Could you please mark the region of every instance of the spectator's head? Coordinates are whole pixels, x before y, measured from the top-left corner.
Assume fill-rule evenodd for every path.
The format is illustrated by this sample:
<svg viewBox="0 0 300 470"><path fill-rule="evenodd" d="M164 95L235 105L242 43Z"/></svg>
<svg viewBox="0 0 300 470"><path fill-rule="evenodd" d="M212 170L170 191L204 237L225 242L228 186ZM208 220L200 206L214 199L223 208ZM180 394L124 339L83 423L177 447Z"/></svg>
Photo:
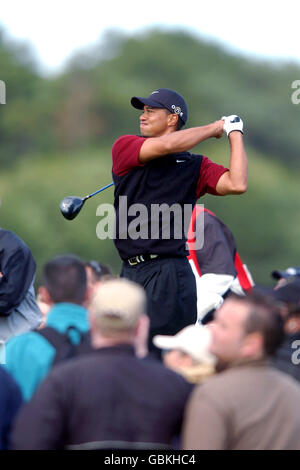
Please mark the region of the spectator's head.
<svg viewBox="0 0 300 470"><path fill-rule="evenodd" d="M210 327L195 324L185 327L174 336L160 335L154 336L153 341L154 345L163 350L163 361L165 366L184 376L189 382L201 382L214 373L215 357L209 351L209 347L211 340Z"/></svg>
<svg viewBox="0 0 300 470"><path fill-rule="evenodd" d="M275 302L270 298L260 294L255 293L251 293L241 297L233 295L226 299L215 315L215 319L211 326L212 340L210 350L218 359L220 363L227 364L238 361L253 360L265 358L273 355L281 343L284 337L283 320L279 310Z"/></svg>
<svg viewBox="0 0 300 470"><path fill-rule="evenodd" d="M255 286L254 289L255 292L265 295L272 299L276 301L280 310L282 316L285 321L290 313L300 309L300 278L296 277L291 277L288 279L286 279L284 285L279 286L273 289L268 287L259 286Z"/></svg>
<svg viewBox="0 0 300 470"><path fill-rule="evenodd" d="M284 270L276 270L272 271L271 275L277 282L275 289L276 289L283 286L290 280L300 280L300 267L290 267Z"/></svg>
<svg viewBox="0 0 300 470"><path fill-rule="evenodd" d="M79 258L73 255L61 255L55 257L45 264L43 271L43 285L39 290L39 294L44 302L51 304L64 303L64 302L82 305L87 300L87 287L85 265Z"/></svg>
<svg viewBox="0 0 300 470"><path fill-rule="evenodd" d="M137 355L144 355L141 351L146 349L147 336L148 330L148 318L145 314L146 310L146 296L144 290L138 285L128 280L121 278L117 278L99 284L95 292L89 307L90 311L91 330L92 340L94 347L102 347L105 345L111 345L123 343L129 343L135 345L137 350Z"/></svg>
<svg viewBox="0 0 300 470"><path fill-rule="evenodd" d="M92 285L92 286L103 279L108 279L113 276L113 275L110 268L109 267L94 260L92 260L85 263L88 284Z"/></svg>
<svg viewBox="0 0 300 470"><path fill-rule="evenodd" d="M291 308L295 307L295 308L300 306L300 277L291 278L286 281L285 285L277 288L272 291L272 297L279 302L280 302Z"/></svg>
<svg viewBox="0 0 300 470"><path fill-rule="evenodd" d="M300 307L296 308L294 308L290 310L289 311L285 321L285 332L290 335L295 335L295 334L299 335L300 329Z"/></svg>
<svg viewBox="0 0 300 470"><path fill-rule="evenodd" d="M283 317L285 321L285 329L286 333L290 334L294 334L300 331L300 277L288 279L284 286L274 289L272 293L274 298L280 303L280 308L283 313Z"/></svg>
<svg viewBox="0 0 300 470"><path fill-rule="evenodd" d="M199 364L214 364L214 357L209 352L209 346L211 339L210 328L199 325L189 325L173 336L162 335L158 335L153 338L153 344L164 351L164 362L168 367L173 368L188 367Z"/></svg>

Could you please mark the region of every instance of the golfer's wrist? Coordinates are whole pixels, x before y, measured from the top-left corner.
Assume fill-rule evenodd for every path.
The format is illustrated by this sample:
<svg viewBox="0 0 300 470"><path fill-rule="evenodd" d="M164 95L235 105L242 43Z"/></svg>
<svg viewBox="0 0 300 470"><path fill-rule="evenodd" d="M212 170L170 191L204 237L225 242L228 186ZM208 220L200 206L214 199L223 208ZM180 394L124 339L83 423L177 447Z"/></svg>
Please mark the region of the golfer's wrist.
<svg viewBox="0 0 300 470"><path fill-rule="evenodd" d="M216 137L217 136L221 133L222 133L223 127L223 121L216 121L212 123L211 123L206 126L208 130L208 138Z"/></svg>
<svg viewBox="0 0 300 470"><path fill-rule="evenodd" d="M231 140L241 140L243 137L243 133L239 130L233 130L233 132L232 130L228 136L228 139Z"/></svg>

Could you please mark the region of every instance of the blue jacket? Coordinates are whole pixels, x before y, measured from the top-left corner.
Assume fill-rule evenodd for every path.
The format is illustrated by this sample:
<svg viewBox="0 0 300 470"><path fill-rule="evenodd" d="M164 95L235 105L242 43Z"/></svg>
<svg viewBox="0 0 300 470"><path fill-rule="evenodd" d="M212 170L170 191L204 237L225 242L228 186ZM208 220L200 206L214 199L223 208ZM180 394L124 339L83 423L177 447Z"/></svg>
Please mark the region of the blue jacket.
<svg viewBox="0 0 300 470"><path fill-rule="evenodd" d="M3 367L0 367L0 435L0 450L8 449L9 445L10 434L13 421L22 403L22 399L21 392L18 386L15 382L11 375L6 372Z"/></svg>
<svg viewBox="0 0 300 470"><path fill-rule="evenodd" d="M32 331L13 338L6 343L6 368L13 376L20 387L23 395L24 400L30 400L37 387L47 375L50 369L56 353L55 348L44 338L35 331ZM66 332L67 328L72 325L76 327L83 332L87 332L89 328L86 309L79 305L68 303L61 303L55 305L48 314L46 325L53 328L62 333ZM75 338L72 339L75 343Z"/></svg>

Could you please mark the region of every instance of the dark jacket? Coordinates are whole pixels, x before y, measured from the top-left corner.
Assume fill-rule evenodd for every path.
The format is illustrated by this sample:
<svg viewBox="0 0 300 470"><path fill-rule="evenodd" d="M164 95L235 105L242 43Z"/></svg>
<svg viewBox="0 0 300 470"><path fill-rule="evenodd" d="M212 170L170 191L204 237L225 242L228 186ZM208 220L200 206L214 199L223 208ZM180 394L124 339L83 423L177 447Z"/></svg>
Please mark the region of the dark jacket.
<svg viewBox="0 0 300 470"><path fill-rule="evenodd" d="M286 335L285 339L280 347L276 352L276 354L272 360L272 365L283 372L287 373L293 377L300 382L300 331L292 335Z"/></svg>
<svg viewBox="0 0 300 470"><path fill-rule="evenodd" d="M104 449L121 448L131 449L148 448L157 449L170 447L173 439L180 433L184 407L192 387L181 377L155 360L142 360L135 357L133 348L128 344L113 347L101 348L88 356L79 358L57 366L45 380L32 399L22 410L17 420L13 438L13 449Z"/></svg>
<svg viewBox="0 0 300 470"><path fill-rule="evenodd" d="M35 275L36 265L30 250L24 242L16 235L14 233L0 228L0 272L4 275L0 279L0 316L7 316L23 301Z"/></svg>
<svg viewBox="0 0 300 470"><path fill-rule="evenodd" d="M22 403L22 399L21 392L18 386L14 380L9 373L5 371L3 367L0 367L0 450L7 449L9 446L9 441L12 423Z"/></svg>

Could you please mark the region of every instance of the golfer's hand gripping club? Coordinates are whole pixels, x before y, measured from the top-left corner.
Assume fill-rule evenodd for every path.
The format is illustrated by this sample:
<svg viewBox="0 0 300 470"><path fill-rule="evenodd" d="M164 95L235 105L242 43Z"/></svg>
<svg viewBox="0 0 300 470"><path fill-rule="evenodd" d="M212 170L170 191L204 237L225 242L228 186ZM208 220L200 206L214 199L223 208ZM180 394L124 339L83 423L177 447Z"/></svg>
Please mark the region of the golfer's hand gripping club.
<svg viewBox="0 0 300 470"><path fill-rule="evenodd" d="M226 133L228 137L229 135L232 131L240 131L243 135L243 122L241 118L239 116L235 115L231 115L229 116L223 116L222 119L223 121L224 119L223 132Z"/></svg>

